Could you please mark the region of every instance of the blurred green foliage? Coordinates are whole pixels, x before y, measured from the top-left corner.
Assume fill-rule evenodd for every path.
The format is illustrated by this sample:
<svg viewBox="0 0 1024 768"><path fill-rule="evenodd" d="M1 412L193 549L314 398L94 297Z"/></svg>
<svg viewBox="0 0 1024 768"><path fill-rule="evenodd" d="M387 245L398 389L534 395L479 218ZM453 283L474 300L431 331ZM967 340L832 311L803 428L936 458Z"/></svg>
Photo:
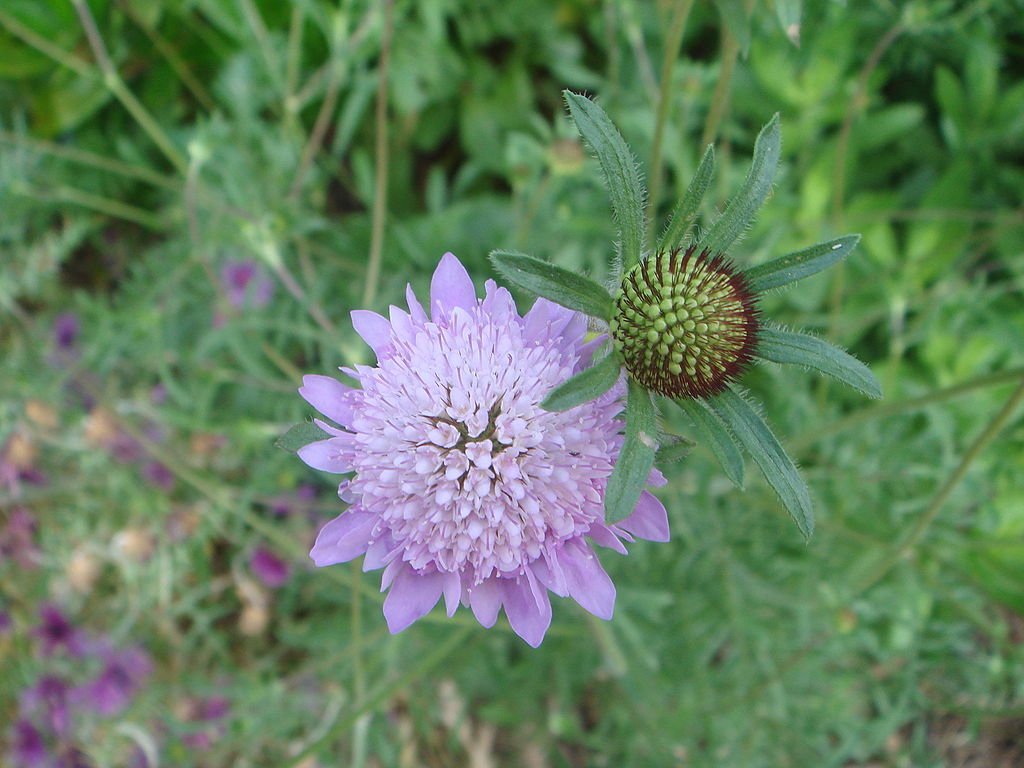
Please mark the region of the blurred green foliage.
<svg viewBox="0 0 1024 768"><path fill-rule="evenodd" d="M54 663L34 652L31 630L41 602L57 601L79 626L148 648L156 671L123 718L80 723L82 744L95 765L126 765L132 744L155 744L165 765L508 765L863 766L1014 765L1024 762L1024 432L1015 410L985 433L1024 374L1024 62L1022 2L694 2L668 82L659 78L671 21L684 3L596 0L353 2L242 0L5 0L0 9L0 445L47 480L0 488L0 524L22 508L37 522L27 561L3 550L0 606L15 622L0 640L0 723L17 717L19 694ZM665 492L674 541L601 558L620 588L616 618L606 625L559 601L549 639L533 652L507 631L437 614L395 638L385 634L374 577L341 567L314 572L304 558L316 526L340 510L332 488L272 443L310 411L294 392L300 375L371 359L347 319L368 293L376 310L401 301L407 281L422 290L440 254L452 249L482 281L491 248L521 249L604 280L614 231L600 180L561 107L563 87L596 95L662 191L652 205L664 221L713 138L719 163L703 209L705 227L742 180L758 128L780 111L784 137L781 175L755 226L730 252L740 264L758 263L811 242L859 231L865 239L846 265L765 298L770 315L826 335L872 365L887 395L879 405L794 370L762 365L744 379L807 476L820 515L817 535L804 547L759 479L736 492L702 446L675 467ZM232 703L205 750L189 746L188 700L219 693ZM263 588L248 570L249 553L262 544L291 562L294 576L279 590ZM222 272L248 260L275 286L269 302L233 296ZM54 346L53 320L72 311L82 323L73 351ZM670 97L659 168L649 168L661 92ZM380 281L366 290L376 221L383 224ZM113 435L128 436L139 456L117 459ZM379 169L386 169L386 206L374 208ZM320 483L316 500L296 500L303 483ZM153 461L169 469L169 482L145 474ZM91 580L74 563L99 564Z"/></svg>

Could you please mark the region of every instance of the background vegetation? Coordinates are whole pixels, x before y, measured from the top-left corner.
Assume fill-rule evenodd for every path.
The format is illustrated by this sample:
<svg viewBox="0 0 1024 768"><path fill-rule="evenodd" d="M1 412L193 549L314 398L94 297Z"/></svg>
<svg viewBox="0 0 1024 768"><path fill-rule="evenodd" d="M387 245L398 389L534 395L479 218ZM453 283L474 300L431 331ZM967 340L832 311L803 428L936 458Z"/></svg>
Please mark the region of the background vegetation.
<svg viewBox="0 0 1024 768"><path fill-rule="evenodd" d="M1024 391L1024 6L1019 2L775 2L346 0L6 0L0 7L0 625L0 751L15 765L29 745L15 721L36 718L46 754L91 765L322 766L1020 766L1024 761L1024 441L1018 405ZM745 378L807 476L817 503L818 532L806 547L758 476L736 492L703 448L674 468L663 494L675 533L671 545L636 543L629 556L602 558L620 589L615 621L603 624L561 600L547 641L534 652L509 632L436 613L399 636L386 635L375 576L342 566L315 572L305 556L317 527L340 510L330 483L272 443L311 410L294 393L301 375L370 359L347 319L350 309L400 303L406 281L423 290L440 254L452 249L482 282L491 248L516 248L603 277L613 245L607 199L560 103L563 87L594 94L626 135L652 185L652 209L664 215L685 187L706 143L716 141L719 162L705 216L740 184L758 128L780 111L784 138L781 176L756 225L731 255L746 264L850 231L865 237L846 265L767 298L771 316L827 335L872 365L887 393L878 405L796 370L763 365ZM145 656L111 684L122 700L95 685L111 652ZM40 695L46 679L70 688L67 722L52 722L64 694Z"/></svg>

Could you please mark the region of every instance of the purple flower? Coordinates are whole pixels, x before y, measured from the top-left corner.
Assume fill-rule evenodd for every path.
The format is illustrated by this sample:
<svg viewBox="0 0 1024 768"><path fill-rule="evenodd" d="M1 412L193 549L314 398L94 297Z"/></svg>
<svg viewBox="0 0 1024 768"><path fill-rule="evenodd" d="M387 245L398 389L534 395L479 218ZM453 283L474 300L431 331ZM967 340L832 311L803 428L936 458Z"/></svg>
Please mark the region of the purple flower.
<svg viewBox="0 0 1024 768"><path fill-rule="evenodd" d="M142 475L147 482L159 490L169 491L175 487L175 476L163 463L156 461L151 461L146 463L142 469Z"/></svg>
<svg viewBox="0 0 1024 768"><path fill-rule="evenodd" d="M65 312L57 315L54 320L53 331L53 338L55 347L62 352L71 352L75 349L80 331L80 322L76 314L72 312Z"/></svg>
<svg viewBox="0 0 1024 768"><path fill-rule="evenodd" d="M552 619L548 591L572 598L597 617L611 619L616 591L587 539L625 554L621 539L668 540L666 508L646 490L631 516L613 525L604 523L604 491L622 444L622 383L601 398L564 412L546 411L539 404L551 389L585 367L604 337L585 344L586 317L541 299L521 318L509 293L488 280L485 298L479 300L467 271L452 254L445 254L432 276L429 317L409 287L407 294L409 313L392 306L389 320L370 311L352 312L354 328L377 354L377 366L343 370L362 384L355 390L328 376L306 376L299 394L343 429L316 421L332 437L303 446L298 455L313 468L334 473L355 473L338 490L351 509L323 527L310 554L318 567L344 562L365 554L364 570L383 568L384 612L390 631L399 632L430 611L443 593L449 617L463 603L483 626L492 627L502 606L514 631L533 647L540 644ZM648 482L665 483L659 472L653 470Z"/></svg>
<svg viewBox="0 0 1024 768"><path fill-rule="evenodd" d="M0 610L0 636L10 633L13 627L13 623L9 613L4 610Z"/></svg>
<svg viewBox="0 0 1024 768"><path fill-rule="evenodd" d="M278 588L286 583L290 575L290 568L288 562L279 557L269 550L263 547L259 547L251 555L249 564L251 569L264 585L271 588Z"/></svg>
<svg viewBox="0 0 1024 768"><path fill-rule="evenodd" d="M31 718L38 723L42 723L47 730L61 737L69 734L71 725L70 710L68 705L70 689L64 680L51 674L41 677L34 685L22 691L20 702L20 712L23 716Z"/></svg>
<svg viewBox="0 0 1024 768"><path fill-rule="evenodd" d="M81 632L71 624L61 611L55 606L48 604L40 607L40 624L33 630L33 634L38 638L42 646L43 655L51 655L59 648L64 647L72 656L79 656L83 653L84 639Z"/></svg>
<svg viewBox="0 0 1024 768"><path fill-rule="evenodd" d="M11 750L10 754L12 765L18 768L37 768L49 765L49 755L42 735L29 719L19 719L14 725L10 741L11 745Z"/></svg>
<svg viewBox="0 0 1024 768"><path fill-rule="evenodd" d="M230 702L226 697L214 696L202 699L196 699L189 702L184 718L187 722L208 724L213 723L226 717L230 710ZM224 730L222 724L206 725L200 730L195 730L183 736L183 742L191 748L204 751L210 748L221 735Z"/></svg>
<svg viewBox="0 0 1024 768"><path fill-rule="evenodd" d="M10 511L9 515L0 528L0 563L9 558L24 568L35 568L40 554L35 542L35 536L37 527L35 518L27 509L19 506Z"/></svg>
<svg viewBox="0 0 1024 768"><path fill-rule="evenodd" d="M221 280L228 299L232 306L237 309L242 309L247 307L258 308L266 306L271 300L274 290L274 286L261 267L255 262L251 260L228 261L221 270Z"/></svg>
<svg viewBox="0 0 1024 768"><path fill-rule="evenodd" d="M88 683L75 689L72 694L73 701L87 710L106 716L112 716L120 713L127 707L152 670L152 664L148 655L141 648L129 648L125 649L110 649L103 653L105 663L99 675Z"/></svg>

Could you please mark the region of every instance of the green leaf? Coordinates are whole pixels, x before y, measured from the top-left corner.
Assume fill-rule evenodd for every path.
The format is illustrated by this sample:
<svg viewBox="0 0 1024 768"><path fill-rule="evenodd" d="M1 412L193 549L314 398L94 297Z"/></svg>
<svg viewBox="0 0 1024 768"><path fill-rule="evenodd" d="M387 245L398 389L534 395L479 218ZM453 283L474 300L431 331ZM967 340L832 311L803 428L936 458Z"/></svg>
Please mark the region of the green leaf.
<svg viewBox="0 0 1024 768"><path fill-rule="evenodd" d="M757 356L772 362L805 366L831 376L866 395L876 399L882 397L881 386L869 368L853 356L824 340L808 334L789 331L773 327L763 327L758 334Z"/></svg>
<svg viewBox="0 0 1024 768"><path fill-rule="evenodd" d="M680 461L688 456L696 445L695 441L679 436L673 435L669 436L663 436L655 455L655 463L658 467L663 469L669 465Z"/></svg>
<svg viewBox="0 0 1024 768"><path fill-rule="evenodd" d="M734 485L742 489L744 485L744 459L735 440L717 414L703 401L686 398L680 398L675 401L695 425L699 442L706 444L718 461L726 475Z"/></svg>
<svg viewBox="0 0 1024 768"><path fill-rule="evenodd" d="M799 47L800 39L802 8L802 0L775 0L774 5L780 26L793 45Z"/></svg>
<svg viewBox="0 0 1024 768"><path fill-rule="evenodd" d="M619 379L621 372L621 359L613 352L590 367L573 376L552 390L541 403L541 407L551 411L564 411L592 400L608 391Z"/></svg>
<svg viewBox="0 0 1024 768"><path fill-rule="evenodd" d="M713 145L709 145L684 195L675 208L670 218L669 223L658 244L658 252L676 247L680 244L698 216L700 205L712 178L714 167L714 154Z"/></svg>
<svg viewBox="0 0 1024 768"><path fill-rule="evenodd" d="M630 379L628 386L625 441L607 486L605 505L607 524L615 523L629 516L633 511L645 486L654 461L657 445L657 435L656 410L650 393L640 385Z"/></svg>
<svg viewBox="0 0 1024 768"><path fill-rule="evenodd" d="M491 252L490 259L496 270L507 280L518 287L566 307L603 320L609 320L613 312L613 299L607 290L595 281L537 258L511 251L496 250Z"/></svg>
<svg viewBox="0 0 1024 768"><path fill-rule="evenodd" d="M762 472L805 538L809 539L814 529L814 519L811 501L808 489L794 464L764 420L744 398L730 388L706 401L728 426L739 443L745 448Z"/></svg>
<svg viewBox="0 0 1024 768"><path fill-rule="evenodd" d="M860 234L845 236L818 244L802 250L791 253L769 262L743 270L752 290L759 293L811 276L837 263L853 250L860 240Z"/></svg>
<svg viewBox="0 0 1024 768"><path fill-rule="evenodd" d="M316 425L307 421L293 426L276 441L275 445L284 450L293 453L310 443L331 437Z"/></svg>
<svg viewBox="0 0 1024 768"><path fill-rule="evenodd" d="M747 4L740 0L717 0L716 4L720 14L729 31L736 40L744 57L748 54L751 40L750 19Z"/></svg>
<svg viewBox="0 0 1024 768"><path fill-rule="evenodd" d="M566 90L563 94L574 122L580 133L596 154L609 192L613 214L618 225L623 270L627 271L639 261L644 248L645 232L644 205L646 193L642 184L636 161L623 138L602 108L585 97Z"/></svg>
<svg viewBox="0 0 1024 768"><path fill-rule="evenodd" d="M716 220L702 240L701 245L713 253L724 253L750 224L769 193L777 167L781 150L781 139L779 117L777 112L760 133L755 143L751 168L741 189L731 201L722 215Z"/></svg>

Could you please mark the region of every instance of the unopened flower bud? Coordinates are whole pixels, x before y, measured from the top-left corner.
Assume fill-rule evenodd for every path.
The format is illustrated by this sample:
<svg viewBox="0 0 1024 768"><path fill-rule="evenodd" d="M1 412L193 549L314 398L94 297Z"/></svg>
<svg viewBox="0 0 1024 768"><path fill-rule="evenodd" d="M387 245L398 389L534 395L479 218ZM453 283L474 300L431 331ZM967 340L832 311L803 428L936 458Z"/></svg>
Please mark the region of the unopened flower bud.
<svg viewBox="0 0 1024 768"><path fill-rule="evenodd" d="M91 446L105 448L114 444L118 437L119 432L114 414L106 408L98 407L90 412L85 423L84 435L86 440Z"/></svg>
<svg viewBox="0 0 1024 768"><path fill-rule="evenodd" d="M50 405L39 400L31 399L26 402L25 407L26 415L31 422L44 429L51 430L57 427L59 422L56 410Z"/></svg>
<svg viewBox="0 0 1024 768"><path fill-rule="evenodd" d="M38 456L38 447L28 436L19 432L14 432L7 442L4 459L17 470L27 470L33 467Z"/></svg>
<svg viewBox="0 0 1024 768"><path fill-rule="evenodd" d="M91 592L102 571L101 561L92 553L84 549L77 549L72 554L67 564L65 574L72 589L80 594L87 594Z"/></svg>
<svg viewBox="0 0 1024 768"><path fill-rule="evenodd" d="M713 256L692 247L684 252L680 250L655 255L634 266L623 279L610 325L614 345L623 357L628 374L645 388L670 397L706 397L720 392L746 368L754 352L759 324L755 296L744 277L721 254Z"/></svg>
<svg viewBox="0 0 1024 768"><path fill-rule="evenodd" d="M155 543L152 534L144 529L136 528L126 528L115 535L113 541L114 548L122 555L128 559L137 562L143 562L151 556L155 547Z"/></svg>
<svg viewBox="0 0 1024 768"><path fill-rule="evenodd" d="M265 632L270 620L270 614L267 606L257 603L247 605L243 608L239 617L238 626L239 632L244 635L252 637L261 635Z"/></svg>

